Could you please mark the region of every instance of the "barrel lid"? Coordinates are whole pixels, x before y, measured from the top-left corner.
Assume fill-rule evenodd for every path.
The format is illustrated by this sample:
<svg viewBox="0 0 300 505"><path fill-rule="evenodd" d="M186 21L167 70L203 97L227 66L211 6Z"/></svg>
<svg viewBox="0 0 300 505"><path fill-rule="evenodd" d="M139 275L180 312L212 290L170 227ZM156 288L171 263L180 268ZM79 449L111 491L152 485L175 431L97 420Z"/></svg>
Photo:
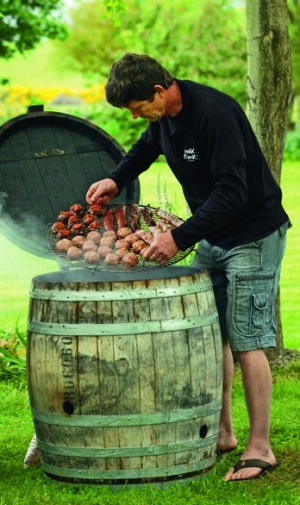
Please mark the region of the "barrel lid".
<svg viewBox="0 0 300 505"><path fill-rule="evenodd" d="M75 116L58 112L44 111L43 106L29 107L28 113L9 120L0 127L0 230L3 235L20 248L35 255L47 258L53 258L53 254L48 246L47 237L48 225L56 220L58 213L62 210L67 210L73 203L84 203L87 190L92 183L106 177L120 161L125 153L124 149L108 134L102 129L86 120ZM139 180L127 185L111 203L139 203Z"/></svg>

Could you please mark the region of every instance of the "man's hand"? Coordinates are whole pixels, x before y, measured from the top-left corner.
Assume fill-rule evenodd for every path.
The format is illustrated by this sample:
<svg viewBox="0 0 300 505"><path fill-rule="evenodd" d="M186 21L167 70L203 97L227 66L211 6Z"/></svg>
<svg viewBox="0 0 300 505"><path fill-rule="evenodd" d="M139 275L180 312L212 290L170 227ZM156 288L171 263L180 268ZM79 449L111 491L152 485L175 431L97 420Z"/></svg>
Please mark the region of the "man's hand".
<svg viewBox="0 0 300 505"><path fill-rule="evenodd" d="M90 204L101 204L105 205L109 203L110 199L117 195L119 191L116 183L111 179L107 178L96 182L92 184L87 192L86 197L86 201Z"/></svg>
<svg viewBox="0 0 300 505"><path fill-rule="evenodd" d="M164 232L166 233L157 234L144 257L146 261L147 260L155 261L159 263L165 263L177 253L179 249L172 236L171 232Z"/></svg>

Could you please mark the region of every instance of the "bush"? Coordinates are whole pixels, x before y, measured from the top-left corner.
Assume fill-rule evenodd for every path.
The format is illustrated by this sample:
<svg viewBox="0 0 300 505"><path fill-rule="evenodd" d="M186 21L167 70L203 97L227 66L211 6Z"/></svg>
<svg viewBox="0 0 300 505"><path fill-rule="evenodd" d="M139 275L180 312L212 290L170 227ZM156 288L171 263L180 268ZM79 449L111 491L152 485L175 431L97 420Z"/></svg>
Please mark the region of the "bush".
<svg viewBox="0 0 300 505"><path fill-rule="evenodd" d="M10 381L16 384L25 384L26 378L26 337L20 333L16 327L15 332L8 333L0 330L0 380Z"/></svg>
<svg viewBox="0 0 300 505"><path fill-rule="evenodd" d="M130 112L126 109L115 108L105 102L103 102L98 105L93 106L86 111L85 117L90 121L107 132L127 151L138 138L148 125L148 121L140 119L140 118L136 121L131 118Z"/></svg>
<svg viewBox="0 0 300 505"><path fill-rule="evenodd" d="M65 113L84 118L98 126L108 133L127 151L139 137L141 133L147 126L149 122L139 119L137 122L132 119L128 110L115 108L108 104L104 98L104 85L100 84L84 89L78 90L74 90L64 87L49 87L33 88L29 86L15 86L7 87L0 92L0 124L20 115L26 114L27 110L30 105L43 104L45 110Z"/></svg>
<svg viewBox="0 0 300 505"><path fill-rule="evenodd" d="M80 116L85 108L93 107L93 105L103 102L104 98L104 84L97 84L81 89L77 89L65 86L43 86L37 87L20 85L8 86L3 86L0 92L0 122L4 122L16 116L26 113L29 106L43 104L46 110L60 110L64 112L71 110L76 105Z"/></svg>
<svg viewBox="0 0 300 505"><path fill-rule="evenodd" d="M284 152L284 156L283 157L284 161L296 161L300 160L300 124L297 129L293 131L288 131L286 137Z"/></svg>

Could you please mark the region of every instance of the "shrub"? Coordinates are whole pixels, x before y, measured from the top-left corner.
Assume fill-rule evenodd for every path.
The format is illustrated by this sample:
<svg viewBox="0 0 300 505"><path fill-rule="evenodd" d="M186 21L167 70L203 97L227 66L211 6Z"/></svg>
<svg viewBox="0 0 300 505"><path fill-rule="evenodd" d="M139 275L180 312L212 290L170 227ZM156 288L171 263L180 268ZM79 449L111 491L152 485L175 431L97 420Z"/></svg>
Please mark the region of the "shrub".
<svg viewBox="0 0 300 505"><path fill-rule="evenodd" d="M115 108L105 102L103 102L98 105L95 105L86 111L86 118L107 132L127 151L138 138L148 125L146 120L139 119L136 121L131 118L129 111L125 109Z"/></svg>
<svg viewBox="0 0 300 505"><path fill-rule="evenodd" d="M104 84L93 85L82 89L76 89L64 86L42 86L38 87L18 85L10 86L4 86L0 92L0 121L4 122L14 117L25 113L30 105L45 104L45 110L56 110L63 109L62 113L71 110L73 104L81 104L82 109L89 108L93 104L97 104L103 102L104 98ZM83 114L81 109L79 116Z"/></svg>
<svg viewBox="0 0 300 505"><path fill-rule="evenodd" d="M5 86L0 93L0 124L20 115L25 114L30 105L42 104L46 110L66 113L87 119L107 132L127 151L131 146L139 137L141 133L146 127L148 123L140 119L137 122L131 119L130 114L127 110L115 108L107 104L104 98L104 84L97 84L84 89L77 90L66 87L44 87L34 88L30 86Z"/></svg>
<svg viewBox="0 0 300 505"><path fill-rule="evenodd" d="M26 337L19 332L17 327L14 332L8 333L0 330L0 380L4 380L19 384L25 383L26 379Z"/></svg>
<svg viewBox="0 0 300 505"><path fill-rule="evenodd" d="M283 157L284 161L296 161L300 160L300 124L297 129L292 131L288 131L286 137L284 152L284 156Z"/></svg>

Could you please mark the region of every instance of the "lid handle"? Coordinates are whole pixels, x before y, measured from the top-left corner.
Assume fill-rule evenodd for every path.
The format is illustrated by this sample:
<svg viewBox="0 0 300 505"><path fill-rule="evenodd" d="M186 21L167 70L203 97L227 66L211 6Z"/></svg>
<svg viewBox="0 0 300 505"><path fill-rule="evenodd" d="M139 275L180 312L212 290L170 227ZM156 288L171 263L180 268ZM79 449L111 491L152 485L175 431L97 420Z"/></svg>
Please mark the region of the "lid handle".
<svg viewBox="0 0 300 505"><path fill-rule="evenodd" d="M38 104L40 105L30 105L27 110L27 113L36 112L44 111L44 105L42 104Z"/></svg>

